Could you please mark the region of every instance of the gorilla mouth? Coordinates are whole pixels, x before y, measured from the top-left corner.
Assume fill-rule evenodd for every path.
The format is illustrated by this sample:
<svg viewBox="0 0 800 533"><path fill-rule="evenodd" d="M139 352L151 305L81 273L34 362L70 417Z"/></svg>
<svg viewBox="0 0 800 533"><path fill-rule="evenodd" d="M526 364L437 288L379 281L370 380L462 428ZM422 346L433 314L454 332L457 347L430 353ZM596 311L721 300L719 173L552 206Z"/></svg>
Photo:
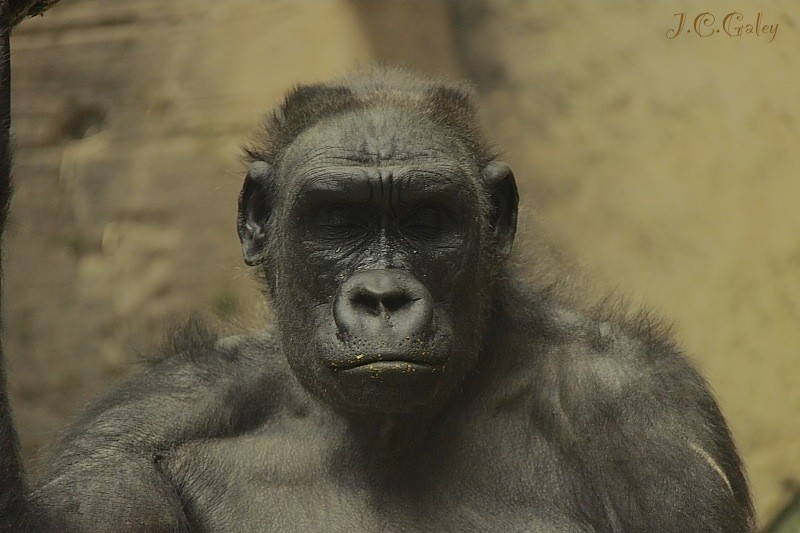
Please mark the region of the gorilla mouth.
<svg viewBox="0 0 800 533"><path fill-rule="evenodd" d="M416 370L426 370L430 371L441 370L445 367L445 363L400 356L382 356L379 358L365 358L339 363L328 365L335 371L360 369L370 371L405 371L412 372Z"/></svg>

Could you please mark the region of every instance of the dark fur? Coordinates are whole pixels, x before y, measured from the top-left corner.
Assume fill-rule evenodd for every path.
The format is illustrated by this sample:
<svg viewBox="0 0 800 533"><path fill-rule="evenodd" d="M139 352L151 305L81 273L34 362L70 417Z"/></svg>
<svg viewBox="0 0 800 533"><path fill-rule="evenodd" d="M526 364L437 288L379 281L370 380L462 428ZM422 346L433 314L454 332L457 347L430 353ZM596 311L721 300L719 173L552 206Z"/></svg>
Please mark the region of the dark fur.
<svg viewBox="0 0 800 533"><path fill-rule="evenodd" d="M605 305L592 312L580 312L548 290L534 290L512 271L504 250L513 236L516 198L511 172L485 170L496 156L477 131L471 94L461 86L441 85L393 71L362 73L334 84L296 88L266 123L263 134L246 150L249 162L264 162L247 180L240 204L239 230L246 252L268 282L279 318L277 329L219 340L200 322L189 323L163 350L171 354L89 408L66 436L42 485L34 491L32 507L45 529L85 531L718 531L745 532L754 528L753 510L743 470L725 422L702 377L691 367L663 328L645 315L625 319ZM323 147L320 153L368 170L383 160L366 149L358 153L342 146L386 117L400 117L397 146L420 140L434 148L447 147L446 164L417 154L410 163L436 173L457 165L459 185L449 193L472 207L464 227L452 228L465 263L442 269L436 262L448 246L429 255L422 244L397 258L399 241L353 259L321 246L305 250L309 238L294 238L298 222L285 214L295 200L295 166L314 150L291 153L297 142ZM317 338L331 320L314 321L314 314L328 304L324 293L365 270L386 268L405 269L398 279L425 279L429 298L453 323L451 365L456 369L448 397L434 396L399 412L343 409L328 382L300 364L329 346ZM363 145L387 146L382 126ZM4 485L1 496L20 498L19 493ZM0 416L3 431L11 431L10 419ZM464 364L471 349L477 357Z"/></svg>
<svg viewBox="0 0 800 533"><path fill-rule="evenodd" d="M245 150L245 162L262 161L275 165L279 156L300 133L322 120L338 114L379 104L385 104L390 101L413 112L419 112L444 127L468 147L478 166L482 167L497 156L495 150L485 142L476 126L476 116L473 91L466 84L443 84L419 78L403 71L391 70L378 70L361 72L333 83L301 86L290 91L280 106L266 118L262 131Z"/></svg>

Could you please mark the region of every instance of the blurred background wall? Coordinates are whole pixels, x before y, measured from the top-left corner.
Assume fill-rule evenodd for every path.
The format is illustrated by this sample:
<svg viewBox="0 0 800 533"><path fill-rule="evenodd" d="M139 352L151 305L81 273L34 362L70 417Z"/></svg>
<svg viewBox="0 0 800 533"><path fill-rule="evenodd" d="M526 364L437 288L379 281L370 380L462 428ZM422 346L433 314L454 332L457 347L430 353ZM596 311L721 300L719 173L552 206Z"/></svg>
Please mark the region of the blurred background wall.
<svg viewBox="0 0 800 533"><path fill-rule="evenodd" d="M5 249L4 324L12 399L26 458L34 477L48 448L79 408L135 369L135 354L150 350L170 316L198 309L220 317L230 331L257 326L264 312L256 289L241 261L234 229L235 201L243 174L238 147L292 84L324 80L375 62L408 66L424 74L470 79L480 91L483 125L516 170L524 209L519 249L538 241L559 243L548 253L580 266L600 294L609 290L652 308L673 324L677 337L713 386L747 463L762 523L774 516L800 482L800 3L746 0L735 5L746 23L778 24L775 37L683 34L670 40L665 33L678 24L674 13L686 12L688 20L707 10L720 19L733 10L729 2L700 2L465 0L459 1L233 0L64 0L43 18L23 22L12 35L16 191Z"/></svg>

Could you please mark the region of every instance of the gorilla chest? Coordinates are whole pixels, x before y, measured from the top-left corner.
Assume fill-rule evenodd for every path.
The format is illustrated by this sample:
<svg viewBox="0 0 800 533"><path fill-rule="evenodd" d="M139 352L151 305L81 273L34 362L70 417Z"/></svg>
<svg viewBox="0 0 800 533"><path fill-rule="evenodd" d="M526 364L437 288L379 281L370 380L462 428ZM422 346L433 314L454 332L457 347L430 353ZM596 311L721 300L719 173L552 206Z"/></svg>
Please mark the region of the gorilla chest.
<svg viewBox="0 0 800 533"><path fill-rule="evenodd" d="M527 457L508 455L510 447L522 452L519 447L497 443L489 449L475 443L437 455L434 462L428 456L415 465L413 456L399 471L383 471L383 465L367 462L354 448L344 446L335 438L322 438L311 429L300 426L278 431L187 444L168 457L162 466L180 492L186 505L193 531L345 531L349 532L413 531L584 531L587 526L569 518L580 515L573 507L569 480L572 476L543 443Z"/></svg>

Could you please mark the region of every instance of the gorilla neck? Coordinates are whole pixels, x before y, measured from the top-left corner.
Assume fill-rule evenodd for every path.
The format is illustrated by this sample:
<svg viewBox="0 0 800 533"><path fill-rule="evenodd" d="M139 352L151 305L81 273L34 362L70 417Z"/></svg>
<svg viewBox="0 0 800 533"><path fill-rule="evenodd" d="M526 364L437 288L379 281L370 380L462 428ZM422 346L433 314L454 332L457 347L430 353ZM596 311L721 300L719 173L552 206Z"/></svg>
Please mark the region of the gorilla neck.
<svg viewBox="0 0 800 533"><path fill-rule="evenodd" d="M437 415L429 413L401 414L395 413L387 413L365 416L352 415L348 417L351 433L366 452L378 458L387 458L400 459L410 453L424 446L432 437L432 431Z"/></svg>

